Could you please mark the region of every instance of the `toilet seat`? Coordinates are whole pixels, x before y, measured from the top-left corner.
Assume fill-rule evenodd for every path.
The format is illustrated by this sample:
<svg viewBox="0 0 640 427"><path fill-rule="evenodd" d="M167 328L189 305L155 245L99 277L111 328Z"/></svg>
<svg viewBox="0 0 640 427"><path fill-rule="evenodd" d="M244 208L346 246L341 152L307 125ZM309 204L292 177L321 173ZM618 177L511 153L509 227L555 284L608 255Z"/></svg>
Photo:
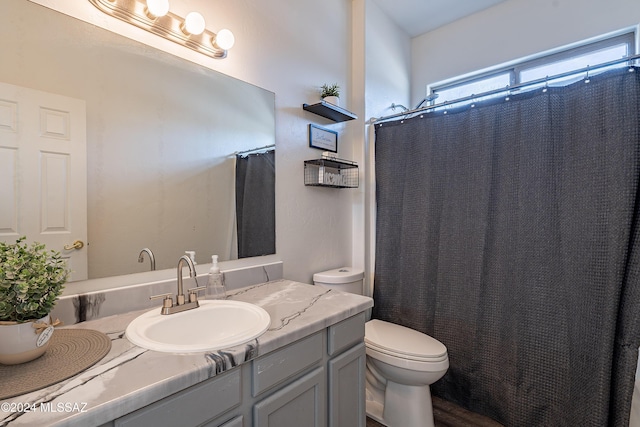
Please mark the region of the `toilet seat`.
<svg viewBox="0 0 640 427"><path fill-rule="evenodd" d="M445 373L449 366L448 356L445 355L437 359L436 358L421 360L413 360L403 356L393 355L383 352L372 346L366 344L365 348L368 362L370 359L375 365L376 361L385 363L391 366L408 370L414 372L414 375L420 373Z"/></svg>
<svg viewBox="0 0 640 427"><path fill-rule="evenodd" d="M369 343L365 343L367 348L376 352L382 354L395 358L411 361L422 362L426 363L431 362L438 362L443 361L448 359L448 355L446 353L442 355L434 357L430 356L422 357L410 355L403 353L399 352L395 352L373 345Z"/></svg>
<svg viewBox="0 0 640 427"><path fill-rule="evenodd" d="M365 323L365 342L366 346L375 351L393 357L421 362L439 362L448 358L446 347L440 342L434 338L420 332L403 326L375 319Z"/></svg>

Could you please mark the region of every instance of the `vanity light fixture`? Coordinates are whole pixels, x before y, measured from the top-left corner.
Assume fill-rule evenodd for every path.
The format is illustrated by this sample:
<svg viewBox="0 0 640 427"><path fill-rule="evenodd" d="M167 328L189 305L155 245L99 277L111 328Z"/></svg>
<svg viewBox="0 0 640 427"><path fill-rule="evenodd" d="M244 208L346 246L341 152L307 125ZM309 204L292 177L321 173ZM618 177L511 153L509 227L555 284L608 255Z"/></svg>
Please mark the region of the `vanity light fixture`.
<svg viewBox="0 0 640 427"><path fill-rule="evenodd" d="M219 49L226 50L232 48L235 42L235 38L233 34L229 29L223 29L218 32L214 41L214 47L218 47Z"/></svg>
<svg viewBox="0 0 640 427"><path fill-rule="evenodd" d="M159 17L165 16L169 11L169 0L146 0L146 8L147 16L151 19L155 19Z"/></svg>
<svg viewBox="0 0 640 427"><path fill-rule="evenodd" d="M200 13L196 12L189 12L186 16L181 26L181 30L187 35L199 35L203 33L205 29L205 22L204 18Z"/></svg>
<svg viewBox="0 0 640 427"><path fill-rule="evenodd" d="M199 12L190 12L184 19L170 12L169 11L169 0L89 0L92 4L105 13L167 39L213 58L220 59L227 57L227 50L233 46L235 40L233 34L227 29L220 30L217 34L207 30L204 18Z"/></svg>

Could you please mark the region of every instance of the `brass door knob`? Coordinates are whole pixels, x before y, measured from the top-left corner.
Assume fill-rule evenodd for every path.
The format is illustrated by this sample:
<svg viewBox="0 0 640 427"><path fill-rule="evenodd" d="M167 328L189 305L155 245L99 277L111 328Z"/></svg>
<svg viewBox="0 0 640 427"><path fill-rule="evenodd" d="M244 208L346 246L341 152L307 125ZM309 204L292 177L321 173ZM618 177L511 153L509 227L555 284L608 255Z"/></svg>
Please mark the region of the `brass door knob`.
<svg viewBox="0 0 640 427"><path fill-rule="evenodd" d="M83 248L84 247L84 243L80 240L76 240L70 245L65 245L64 248L66 250L78 250Z"/></svg>

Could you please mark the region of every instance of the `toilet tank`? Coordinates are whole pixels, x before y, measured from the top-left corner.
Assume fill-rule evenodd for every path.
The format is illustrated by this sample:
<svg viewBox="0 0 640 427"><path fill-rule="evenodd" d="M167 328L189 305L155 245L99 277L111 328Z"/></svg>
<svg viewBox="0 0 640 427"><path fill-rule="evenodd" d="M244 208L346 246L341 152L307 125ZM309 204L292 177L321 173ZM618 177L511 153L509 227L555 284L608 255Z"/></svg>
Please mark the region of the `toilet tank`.
<svg viewBox="0 0 640 427"><path fill-rule="evenodd" d="M350 267L343 267L314 274L313 279L314 285L346 292L363 295L363 286L364 272L363 270Z"/></svg>

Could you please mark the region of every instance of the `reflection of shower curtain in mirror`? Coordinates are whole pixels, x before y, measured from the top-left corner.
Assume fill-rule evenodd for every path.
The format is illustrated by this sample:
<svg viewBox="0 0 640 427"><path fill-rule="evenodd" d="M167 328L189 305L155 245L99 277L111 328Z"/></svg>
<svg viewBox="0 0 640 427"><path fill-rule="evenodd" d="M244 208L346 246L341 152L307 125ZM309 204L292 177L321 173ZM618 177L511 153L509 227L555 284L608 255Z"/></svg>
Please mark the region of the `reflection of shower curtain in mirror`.
<svg viewBox="0 0 640 427"><path fill-rule="evenodd" d="M275 254L275 149L266 152L243 155L236 155L236 207L238 258Z"/></svg>

